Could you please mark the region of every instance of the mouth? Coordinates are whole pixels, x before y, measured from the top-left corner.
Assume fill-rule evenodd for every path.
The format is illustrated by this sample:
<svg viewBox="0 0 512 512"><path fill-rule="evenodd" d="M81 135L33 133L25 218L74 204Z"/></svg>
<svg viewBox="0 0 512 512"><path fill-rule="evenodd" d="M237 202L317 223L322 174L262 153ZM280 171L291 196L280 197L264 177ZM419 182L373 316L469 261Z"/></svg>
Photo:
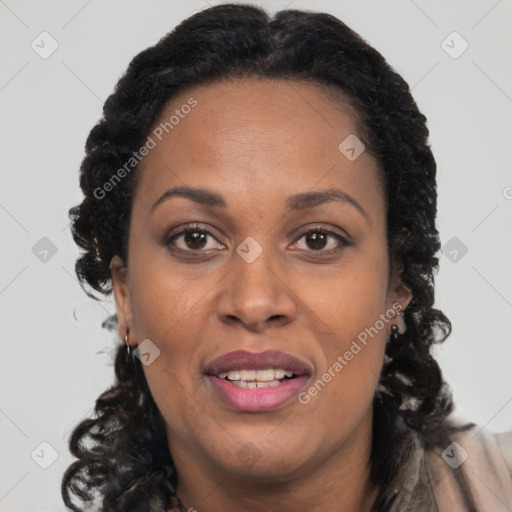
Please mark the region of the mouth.
<svg viewBox="0 0 512 512"><path fill-rule="evenodd" d="M260 353L254 353L246 351L236 351L224 355L207 365L204 372L212 385L216 397L221 400L223 404L238 411L251 412L266 412L284 406L304 387L312 373L309 365L290 355L277 351L267 351Z"/></svg>
<svg viewBox="0 0 512 512"><path fill-rule="evenodd" d="M274 387L277 386L290 379L296 378L298 376L289 370L268 368L269 369L257 370L250 370L246 369L242 370L231 370L228 372L221 372L217 377L228 381L232 384L241 388L250 389Z"/></svg>

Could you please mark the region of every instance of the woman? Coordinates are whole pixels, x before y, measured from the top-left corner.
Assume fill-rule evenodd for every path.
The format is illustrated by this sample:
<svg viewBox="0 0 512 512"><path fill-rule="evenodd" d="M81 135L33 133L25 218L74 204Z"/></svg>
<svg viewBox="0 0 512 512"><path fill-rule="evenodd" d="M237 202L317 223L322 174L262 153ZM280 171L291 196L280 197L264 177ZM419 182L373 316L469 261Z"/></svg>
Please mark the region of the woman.
<svg viewBox="0 0 512 512"><path fill-rule="evenodd" d="M272 17L256 6L227 4L209 8L187 19L154 46L137 55L104 106L104 118L91 130L81 171L82 203L70 210L74 240L84 250L75 267L80 280L105 295L114 292L117 314L110 324L124 341L115 358L116 384L98 398L95 417L81 422L70 437L70 450L78 459L66 472L61 485L65 504L73 510L83 510L75 498L106 511L227 510L356 511L511 510L510 435L496 436L471 424L460 424L451 417L453 402L430 348L450 335L450 322L433 304L439 240L436 225L436 165L428 144L428 130L404 80L393 71L380 54L340 21L327 14L285 10Z"/></svg>

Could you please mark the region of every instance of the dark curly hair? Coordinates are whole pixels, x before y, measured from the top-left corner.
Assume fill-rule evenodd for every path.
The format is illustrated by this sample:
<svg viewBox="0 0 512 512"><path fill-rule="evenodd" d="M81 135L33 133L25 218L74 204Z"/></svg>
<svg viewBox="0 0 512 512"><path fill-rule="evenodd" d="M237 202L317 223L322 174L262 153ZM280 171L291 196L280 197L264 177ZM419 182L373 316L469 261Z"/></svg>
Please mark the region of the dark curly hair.
<svg viewBox="0 0 512 512"><path fill-rule="evenodd" d="M402 281L410 288L413 297L404 314L407 330L398 342L389 342L379 386L374 399L374 421L370 478L380 489L373 511L388 511L393 501L387 491L398 471L399 462L393 454L403 440L398 428L399 423L419 434L423 448L446 447L453 433L473 425L457 426L447 419L453 408L451 394L431 353L432 345L445 340L452 328L444 313L434 308L434 275L438 267L439 236L436 227L436 164L429 145L426 119L419 111L407 84L388 64L382 56L342 22L329 14L297 10L282 10L271 17L260 6L225 4L203 10L188 18L157 43L136 56L105 103L101 119L90 132L79 174L84 201L69 210L73 239L83 251L74 268L86 294L100 300L83 287L85 283L105 296L112 293L110 261L117 254L128 265L128 238L133 194L138 182L136 168L100 199L97 191L135 154L145 141L169 100L189 87L242 77L266 78L294 81L301 80L320 85L354 108L361 122L361 139L378 163L385 190L389 263L400 269ZM115 357L115 383L96 400L94 417L84 420L73 431L69 443L71 453L78 459L66 470L61 484L64 503L73 511L84 510L72 502L72 496L89 505L97 498L102 512L161 511L182 506L174 491L178 479L167 444L165 422L150 393L140 362L127 356L121 343ZM116 315L107 320L107 327L116 328ZM466 489L464 476L458 472L459 483ZM474 510L468 493L468 510Z"/></svg>

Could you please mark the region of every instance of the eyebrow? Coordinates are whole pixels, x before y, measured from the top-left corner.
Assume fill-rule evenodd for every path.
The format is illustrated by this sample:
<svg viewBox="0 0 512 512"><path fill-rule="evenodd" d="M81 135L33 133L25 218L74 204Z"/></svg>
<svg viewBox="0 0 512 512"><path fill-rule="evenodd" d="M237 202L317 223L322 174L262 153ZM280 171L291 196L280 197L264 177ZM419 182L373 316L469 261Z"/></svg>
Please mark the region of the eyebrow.
<svg viewBox="0 0 512 512"><path fill-rule="evenodd" d="M364 217L368 219L368 215L359 202L355 200L352 196L340 189L335 188L299 193L288 197L286 201L286 206L289 210L294 212L307 210L330 201L336 201L349 204L355 207ZM210 207L227 208L227 202L221 194L204 188L199 188L187 186L175 186L164 193L153 205L150 210L150 214L163 202L173 197L183 197L202 205Z"/></svg>

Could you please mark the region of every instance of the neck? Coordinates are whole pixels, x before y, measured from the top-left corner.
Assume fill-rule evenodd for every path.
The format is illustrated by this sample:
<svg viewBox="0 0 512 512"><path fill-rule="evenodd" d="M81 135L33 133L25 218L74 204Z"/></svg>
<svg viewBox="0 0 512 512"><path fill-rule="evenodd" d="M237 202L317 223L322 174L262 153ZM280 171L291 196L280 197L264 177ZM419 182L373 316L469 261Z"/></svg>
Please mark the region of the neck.
<svg viewBox="0 0 512 512"><path fill-rule="evenodd" d="M379 490L370 483L370 455L372 440L372 419L370 414L357 428L349 440L330 454L325 454L314 462L310 461L301 469L295 472L293 477L260 479L241 477L235 473L220 472L218 468L208 468L201 459L191 463L190 454L181 454L173 452L173 457L179 477L176 491L182 502L185 510L220 512L227 510L236 510L242 512L266 509L271 510L285 510L289 512L302 512L306 510L336 510L336 512L370 512Z"/></svg>

